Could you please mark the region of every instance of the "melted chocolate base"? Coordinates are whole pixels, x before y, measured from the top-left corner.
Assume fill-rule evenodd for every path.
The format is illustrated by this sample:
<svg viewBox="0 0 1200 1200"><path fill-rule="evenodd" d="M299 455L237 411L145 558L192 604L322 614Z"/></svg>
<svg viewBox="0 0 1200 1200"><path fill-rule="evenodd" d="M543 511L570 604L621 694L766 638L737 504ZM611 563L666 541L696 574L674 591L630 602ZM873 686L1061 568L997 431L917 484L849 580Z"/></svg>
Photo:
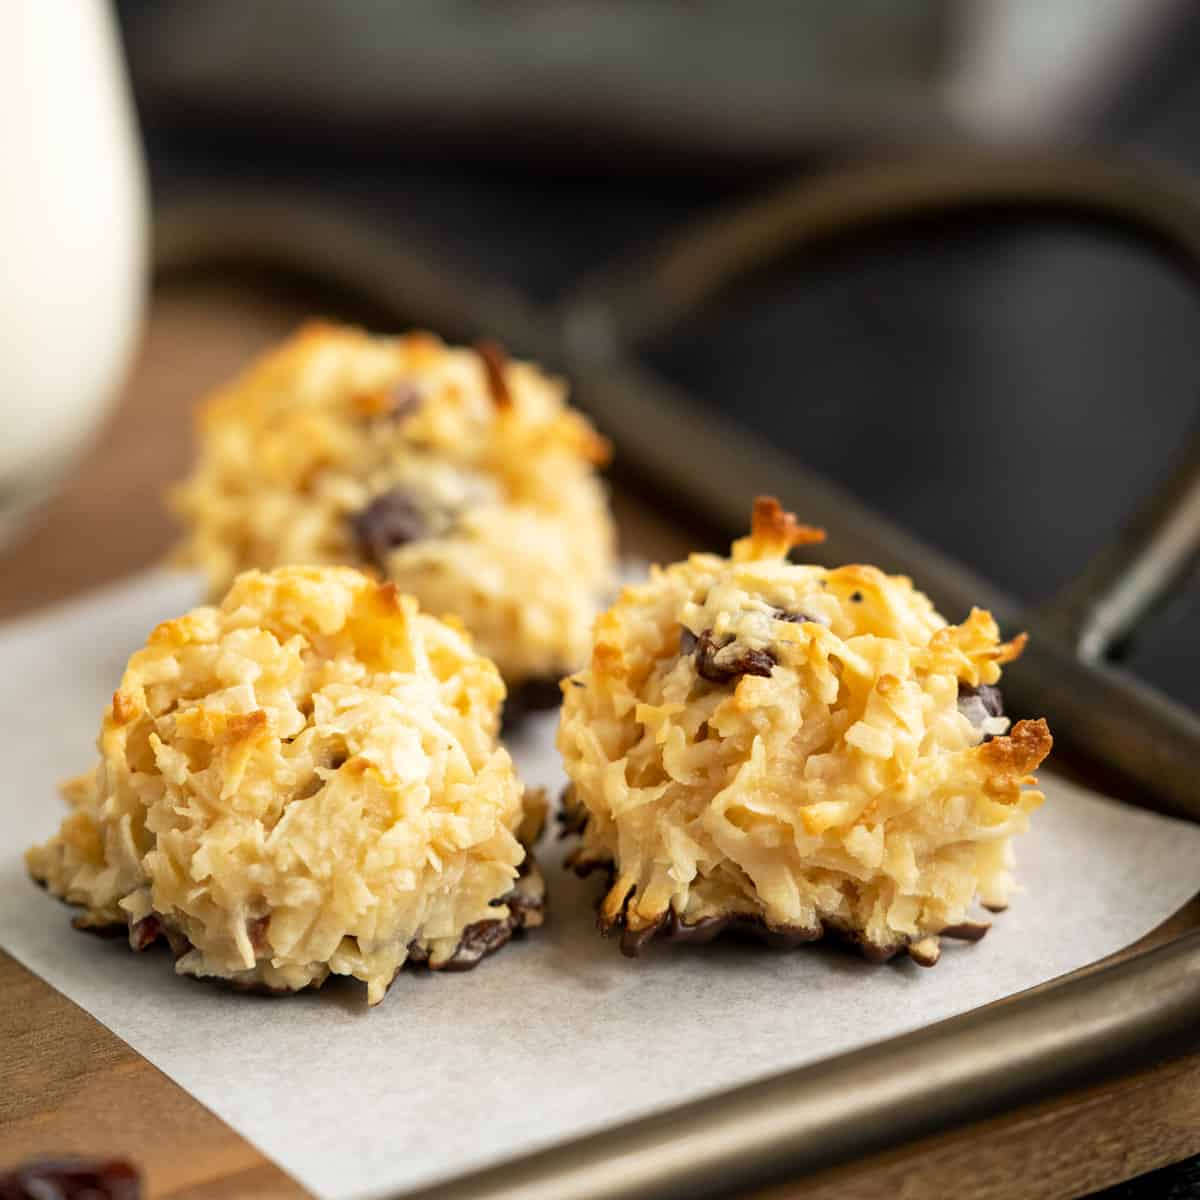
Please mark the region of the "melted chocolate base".
<svg viewBox="0 0 1200 1200"><path fill-rule="evenodd" d="M415 942L411 944L405 965L427 966L430 970L460 972L472 969L484 958L502 947L515 936L544 923L547 901L544 879L531 849L527 847L525 860L519 865L517 881L509 891L492 902L493 906L507 905L510 911L506 917L476 922L464 929L457 947L449 958L437 964L430 963L427 955ZM105 938L127 936L131 949L141 952L164 940L177 960L193 948L186 936L156 915L152 914L128 927L119 925L89 926L81 924L78 918L72 923L76 929ZM194 977L199 982L214 984L227 990L268 997L281 997L319 988L324 981L312 983L301 989L278 988L259 982L249 982L212 976Z"/></svg>
<svg viewBox="0 0 1200 1200"><path fill-rule="evenodd" d="M466 927L453 954L440 964L428 963L415 945L410 948L409 962L427 964L431 970L459 972L473 969L483 958L501 948L516 934L544 924L547 901L543 877L531 851L527 850L526 857L520 866L517 882L511 890L492 903L496 906L507 905L509 909L508 917L477 922Z"/></svg>
<svg viewBox="0 0 1200 1200"><path fill-rule="evenodd" d="M869 963L885 963L904 951L920 966L934 966L939 956L928 952L928 940L944 937L973 942L981 940L991 927L987 921L966 921L947 926L936 933L890 944L878 944L866 940L861 933L827 921L812 927L770 925L761 915L738 913L708 916L686 924L672 908L650 925L637 929L629 928L626 912L632 891L621 913L610 922L598 917L598 927L605 937L620 930L620 950L625 957L639 958L647 944L656 939L686 943L705 944L725 934L784 950L824 939L832 939L855 948ZM559 838L583 834L587 824L587 812L574 803L568 788L564 793L557 818L560 826ZM577 850L567 857L565 865L583 878L598 870L607 876L607 886L611 887L617 876L613 862L583 858Z"/></svg>
<svg viewBox="0 0 1200 1200"><path fill-rule="evenodd" d="M723 935L757 942L777 950L791 950L803 945L826 939L832 939L856 948L868 962L883 964L910 947L904 943L881 945L867 941L858 933L828 922L812 927L771 925L761 916L742 913L709 916L690 924L683 922L673 909L649 926L634 930L627 925L624 915L610 924L599 921L601 932L607 935L620 929L620 950L625 957L639 958L647 944L656 938L683 943L706 944Z"/></svg>

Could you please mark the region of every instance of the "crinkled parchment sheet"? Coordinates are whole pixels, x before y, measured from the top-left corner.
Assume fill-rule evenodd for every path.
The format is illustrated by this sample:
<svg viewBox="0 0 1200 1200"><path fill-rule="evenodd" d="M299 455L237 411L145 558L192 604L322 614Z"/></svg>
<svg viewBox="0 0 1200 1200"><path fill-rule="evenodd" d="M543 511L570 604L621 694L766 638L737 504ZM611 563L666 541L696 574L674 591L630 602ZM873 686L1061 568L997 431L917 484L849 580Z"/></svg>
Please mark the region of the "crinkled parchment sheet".
<svg viewBox="0 0 1200 1200"><path fill-rule="evenodd" d="M461 976L403 972L381 1007L367 1012L362 988L340 982L299 998L272 1000L233 994L173 975L166 952L132 953L120 942L73 933L68 911L27 880L20 856L26 846L53 833L62 812L55 781L89 765L100 716L128 656L155 623L194 604L198 585L187 576L151 573L0 630L0 760L5 763L0 841L0 945L110 1028L317 1194L342 1197L396 1192L916 1028L1057 976L1127 946L1177 910L1197 891L1200 829L1118 805L1050 776L1033 833L1017 844L1023 891L980 944L947 943L940 965L925 971L904 959L880 968L826 946L779 954L754 945L654 946L635 964L593 931L596 883L563 875L557 844L542 850L552 900L550 925ZM557 793L562 783L550 715L527 723L510 742L525 779Z"/></svg>

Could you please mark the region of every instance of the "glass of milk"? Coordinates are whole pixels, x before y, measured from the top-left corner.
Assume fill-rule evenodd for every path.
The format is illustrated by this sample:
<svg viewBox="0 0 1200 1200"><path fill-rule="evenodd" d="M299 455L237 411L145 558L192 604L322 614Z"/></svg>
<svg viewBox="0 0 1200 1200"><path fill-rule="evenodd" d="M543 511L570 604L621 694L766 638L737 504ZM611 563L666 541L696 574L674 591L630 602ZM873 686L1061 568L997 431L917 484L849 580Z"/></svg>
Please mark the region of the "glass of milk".
<svg viewBox="0 0 1200 1200"><path fill-rule="evenodd" d="M120 386L133 349L143 305L147 258L145 188L139 141L116 27L107 0L6 0L0 46L0 543L10 537L23 516L47 495L90 440Z"/></svg>

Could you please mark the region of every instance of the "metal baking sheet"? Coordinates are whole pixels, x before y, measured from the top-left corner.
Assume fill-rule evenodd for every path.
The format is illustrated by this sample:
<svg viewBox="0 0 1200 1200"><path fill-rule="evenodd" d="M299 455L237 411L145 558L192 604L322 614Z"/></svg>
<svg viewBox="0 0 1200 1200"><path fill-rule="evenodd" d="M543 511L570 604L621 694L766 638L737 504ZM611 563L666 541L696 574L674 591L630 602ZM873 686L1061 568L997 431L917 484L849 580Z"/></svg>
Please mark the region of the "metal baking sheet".
<svg viewBox="0 0 1200 1200"><path fill-rule="evenodd" d="M462 976L403 972L381 1007L367 1011L362 988L346 982L285 1001L235 995L173 975L168 952L133 955L122 942L87 937L70 929L69 913L25 878L21 850L52 833L63 811L54 794L56 779L90 763L98 720L130 654L156 623L199 601L199 580L156 571L0 631L0 748L9 781L2 798L0 945L106 1025L319 1196L382 1196L426 1186L442 1190L449 1178L632 1121L635 1126L665 1109L817 1063L936 1023L1086 965L1142 937L1191 898L1200 850L1200 827L1119 805L1052 776L1032 833L1017 842L1023 891L980 944L948 944L937 967L927 971L904 959L880 967L831 945L783 953L723 940L708 947L653 946L641 962L630 962L594 930L597 880L581 881L561 870L562 847L549 839L541 851L552 899L549 925ZM556 715L528 719L507 736L525 781L557 794L565 780L553 745ZM556 1170L545 1181L557 1198L576 1195Z"/></svg>

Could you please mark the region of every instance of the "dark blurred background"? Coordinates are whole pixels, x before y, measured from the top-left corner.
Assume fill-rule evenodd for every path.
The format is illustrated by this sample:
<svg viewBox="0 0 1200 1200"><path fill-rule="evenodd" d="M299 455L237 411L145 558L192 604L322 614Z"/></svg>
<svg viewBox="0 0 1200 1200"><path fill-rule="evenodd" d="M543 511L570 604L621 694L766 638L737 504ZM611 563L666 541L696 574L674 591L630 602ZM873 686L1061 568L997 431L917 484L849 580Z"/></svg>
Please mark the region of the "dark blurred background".
<svg viewBox="0 0 1200 1200"><path fill-rule="evenodd" d="M903 146L956 141L1087 146L1190 168L1200 167L1200 8L1175 0L1042 0L836 4L564 3L321 4L313 0L195 3L119 3L156 194L167 199L216 184L297 186L428 244L441 259L550 302L586 273L649 245L671 228L806 170ZM666 375L1030 602L1046 599L1107 542L1198 425L1200 308L1188 281L1144 250L1086 226L998 214L859 239L783 267L646 347L645 356ZM1200 707L1200 588L1194 583L1132 648L1132 668L1192 707Z"/></svg>

